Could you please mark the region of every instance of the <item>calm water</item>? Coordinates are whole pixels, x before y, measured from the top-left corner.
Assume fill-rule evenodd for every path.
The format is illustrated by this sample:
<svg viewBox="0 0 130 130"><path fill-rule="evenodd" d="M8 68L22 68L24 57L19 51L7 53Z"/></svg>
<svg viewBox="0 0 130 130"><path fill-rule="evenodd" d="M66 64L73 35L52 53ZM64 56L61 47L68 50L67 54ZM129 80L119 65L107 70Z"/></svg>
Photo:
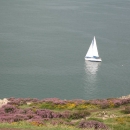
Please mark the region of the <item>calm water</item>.
<svg viewBox="0 0 130 130"><path fill-rule="evenodd" d="M130 0L64 0L1 0L0 3L0 98L11 97L20 97L45 98L55 97L63 99L75 99L79 98L84 99L107 98L112 97L121 97L119 96L130 94L130 27ZM97 42L99 52L102 62L100 63L85 62L84 57L94 36L95 35Z"/></svg>

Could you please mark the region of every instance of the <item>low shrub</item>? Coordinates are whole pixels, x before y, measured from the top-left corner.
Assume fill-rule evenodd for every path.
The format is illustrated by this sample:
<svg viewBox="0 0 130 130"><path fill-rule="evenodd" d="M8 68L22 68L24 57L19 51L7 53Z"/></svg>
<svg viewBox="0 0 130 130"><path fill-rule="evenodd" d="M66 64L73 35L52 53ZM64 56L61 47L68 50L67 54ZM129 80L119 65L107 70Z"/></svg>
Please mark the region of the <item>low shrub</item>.
<svg viewBox="0 0 130 130"><path fill-rule="evenodd" d="M89 128L87 129L93 128L98 130L105 129L103 130L108 130L108 127L104 124L98 121L94 121L92 120L90 121L81 121L78 126L78 128Z"/></svg>
<svg viewBox="0 0 130 130"><path fill-rule="evenodd" d="M128 107L125 107L124 113L129 114L130 114L130 106L126 106Z"/></svg>
<svg viewBox="0 0 130 130"><path fill-rule="evenodd" d="M106 100L102 101L102 103L100 105L101 108L104 109L109 108L109 104L107 100Z"/></svg>
<svg viewBox="0 0 130 130"><path fill-rule="evenodd" d="M89 112L85 110L79 111L81 110L77 111L71 113L69 118L72 119L76 119L85 118L85 117L90 115L90 112Z"/></svg>
<svg viewBox="0 0 130 130"><path fill-rule="evenodd" d="M15 113L17 110L18 109L14 106L10 105L6 105L1 108L3 109L5 113Z"/></svg>

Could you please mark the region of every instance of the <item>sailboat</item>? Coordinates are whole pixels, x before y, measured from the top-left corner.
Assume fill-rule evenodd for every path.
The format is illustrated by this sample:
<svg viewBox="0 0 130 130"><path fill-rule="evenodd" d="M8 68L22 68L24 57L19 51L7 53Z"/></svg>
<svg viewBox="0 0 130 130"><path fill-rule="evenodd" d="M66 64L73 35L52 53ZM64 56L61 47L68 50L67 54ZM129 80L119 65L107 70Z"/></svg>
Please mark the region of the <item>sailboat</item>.
<svg viewBox="0 0 130 130"><path fill-rule="evenodd" d="M95 35L94 37L89 48L87 54L86 52L85 60L96 62L101 62L102 61L100 57L99 56L96 42Z"/></svg>

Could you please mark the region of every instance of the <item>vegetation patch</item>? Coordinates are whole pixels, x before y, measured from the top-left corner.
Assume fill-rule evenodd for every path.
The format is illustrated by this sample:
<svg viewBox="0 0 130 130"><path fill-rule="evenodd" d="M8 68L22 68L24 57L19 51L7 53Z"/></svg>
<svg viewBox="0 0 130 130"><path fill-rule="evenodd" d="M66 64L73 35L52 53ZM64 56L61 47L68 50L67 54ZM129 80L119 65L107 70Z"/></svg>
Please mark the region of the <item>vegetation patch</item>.
<svg viewBox="0 0 130 130"><path fill-rule="evenodd" d="M110 99L106 99L100 100L102 99L92 100L61 100L57 98L50 98L41 100L37 99L25 98L9 98L7 104L3 105L0 109L0 127L24 128L39 129L44 129L45 128L49 130L52 129L63 130L61 129L69 130L78 129L76 130L83 129L99 129L110 130L108 129L117 130L121 129L129 130L130 126L130 116L129 118L130 110L130 100L129 98L125 99L115 99L117 98Z"/></svg>

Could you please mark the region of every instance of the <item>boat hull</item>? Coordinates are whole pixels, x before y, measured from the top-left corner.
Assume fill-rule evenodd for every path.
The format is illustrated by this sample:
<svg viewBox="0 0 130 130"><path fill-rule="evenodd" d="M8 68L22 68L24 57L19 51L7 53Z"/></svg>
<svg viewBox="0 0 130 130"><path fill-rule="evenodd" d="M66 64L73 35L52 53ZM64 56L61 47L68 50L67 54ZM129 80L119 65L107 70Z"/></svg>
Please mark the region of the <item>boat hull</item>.
<svg viewBox="0 0 130 130"><path fill-rule="evenodd" d="M95 62L101 62L102 61L101 58L92 58L94 57L90 58L85 57L85 60Z"/></svg>

